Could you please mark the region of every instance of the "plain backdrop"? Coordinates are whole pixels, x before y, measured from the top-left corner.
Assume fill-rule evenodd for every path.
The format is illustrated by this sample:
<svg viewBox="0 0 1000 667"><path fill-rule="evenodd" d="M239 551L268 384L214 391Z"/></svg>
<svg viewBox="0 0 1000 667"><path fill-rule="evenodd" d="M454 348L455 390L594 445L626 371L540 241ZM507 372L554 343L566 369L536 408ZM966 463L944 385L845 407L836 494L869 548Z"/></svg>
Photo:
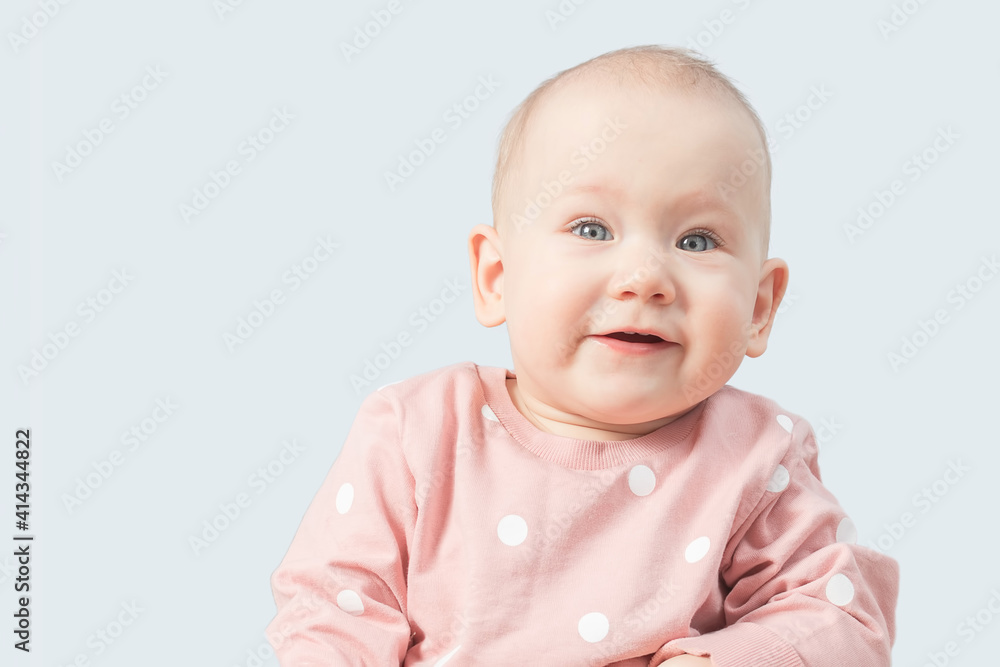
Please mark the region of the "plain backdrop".
<svg viewBox="0 0 1000 667"><path fill-rule="evenodd" d="M262 632L275 611L268 580L340 448L363 396L379 386L462 360L512 368L505 327L485 329L473 317L466 243L472 225L491 222L490 183L498 133L515 105L543 79L608 50L649 43L697 47L745 90L775 142L771 254L790 263L791 287L765 356L745 362L730 384L771 398L820 427L822 477L858 525L859 539L897 557L903 569L894 664L921 666L948 649L948 665L990 665L1000 650L1000 588L997 511L1000 285L994 264L998 253L998 4L983 2L622 1L469 3L455 0L382 2L52 2L7 2L1 11L0 98L0 313L0 517L0 609L9 624L16 603L13 535L35 534L31 567L32 653L16 652L9 629L0 653L2 665L68 665L81 656L95 665L274 665ZM15 430L31 428L30 529L15 529ZM438 128L445 141L392 188L385 177ZM413 341L359 389L350 380L403 332ZM424 319L448 280L460 287L458 300ZM483 100L466 100L491 76L496 86ZM472 107L456 124L453 105Z"/></svg>

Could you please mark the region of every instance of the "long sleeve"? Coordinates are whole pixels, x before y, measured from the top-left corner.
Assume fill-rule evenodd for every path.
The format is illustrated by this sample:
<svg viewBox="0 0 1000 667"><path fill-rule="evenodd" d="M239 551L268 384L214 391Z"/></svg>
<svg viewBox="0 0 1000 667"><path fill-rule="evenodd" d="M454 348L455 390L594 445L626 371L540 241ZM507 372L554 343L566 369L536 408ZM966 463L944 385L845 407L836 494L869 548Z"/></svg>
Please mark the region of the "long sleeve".
<svg viewBox="0 0 1000 667"><path fill-rule="evenodd" d="M724 604L726 627L702 635L672 640L653 656L650 666L679 654L710 655L715 667L836 667L847 664L863 667L882 667L890 665L890 650L895 637L894 615L898 592L899 570L895 560L855 543L856 531L837 501L821 483L817 462L817 450L811 427L802 419L792 424L789 450L770 476L756 505L730 538L719 572L729 591Z"/></svg>
<svg viewBox="0 0 1000 667"><path fill-rule="evenodd" d="M270 579L278 612L266 630L281 665L298 667L340 665L401 665L412 637L406 613L408 548L415 522L414 479L401 447L398 419L391 402L377 391L363 401L341 452L308 509L284 559Z"/></svg>

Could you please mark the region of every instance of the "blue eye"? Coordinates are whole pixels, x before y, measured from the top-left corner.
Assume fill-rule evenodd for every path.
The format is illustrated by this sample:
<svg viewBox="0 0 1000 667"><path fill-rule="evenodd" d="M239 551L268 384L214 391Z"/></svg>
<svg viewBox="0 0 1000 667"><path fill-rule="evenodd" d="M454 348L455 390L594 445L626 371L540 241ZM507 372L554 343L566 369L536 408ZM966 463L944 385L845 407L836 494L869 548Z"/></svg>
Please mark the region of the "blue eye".
<svg viewBox="0 0 1000 667"><path fill-rule="evenodd" d="M594 219L584 219L574 222L570 229L571 233L588 239L599 240L607 240L612 238L606 227ZM576 230L580 230L579 234Z"/></svg>
<svg viewBox="0 0 1000 667"><path fill-rule="evenodd" d="M678 242L677 247L681 249L696 252L701 252L715 248L718 245L713 237L706 233L693 233L685 236Z"/></svg>

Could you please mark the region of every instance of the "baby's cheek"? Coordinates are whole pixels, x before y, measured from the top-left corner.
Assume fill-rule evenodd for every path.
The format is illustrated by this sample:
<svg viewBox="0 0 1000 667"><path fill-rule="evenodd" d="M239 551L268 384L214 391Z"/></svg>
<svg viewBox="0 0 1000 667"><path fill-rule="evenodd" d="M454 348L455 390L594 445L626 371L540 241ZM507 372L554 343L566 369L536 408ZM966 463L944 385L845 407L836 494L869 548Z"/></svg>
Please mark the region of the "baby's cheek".
<svg viewBox="0 0 1000 667"><path fill-rule="evenodd" d="M752 304L748 304L744 297L733 289L717 290L710 300L703 301L697 309L688 313L691 322L698 329L697 334L707 340L711 340L714 346L728 347L734 341L745 339L749 333L752 316Z"/></svg>
<svg viewBox="0 0 1000 667"><path fill-rule="evenodd" d="M688 370L698 378L700 384L707 383L710 379L721 386L731 377L742 362L745 355L749 333L749 317L746 321L741 317L736 303L727 303L721 308L714 308L702 314L694 331L687 332L691 338L688 348L690 353Z"/></svg>

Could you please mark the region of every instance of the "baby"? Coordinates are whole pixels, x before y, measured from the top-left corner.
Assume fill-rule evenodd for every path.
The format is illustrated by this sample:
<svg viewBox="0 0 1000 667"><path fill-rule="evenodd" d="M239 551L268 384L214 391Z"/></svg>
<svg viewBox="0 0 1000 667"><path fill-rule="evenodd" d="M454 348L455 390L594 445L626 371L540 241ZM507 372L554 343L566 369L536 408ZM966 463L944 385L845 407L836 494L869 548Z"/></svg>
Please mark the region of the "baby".
<svg viewBox="0 0 1000 667"><path fill-rule="evenodd" d="M642 47L607 53L543 82L518 108L502 134L493 192L494 226L476 225L468 241L476 317L487 328L507 322L514 370L459 363L378 389L364 400L338 457L272 580L278 611L267 632L283 665L452 666L464 665L792 667L889 666L899 577L897 562L856 543L855 527L819 478L816 443L810 424L765 398L727 386L744 357L762 355L789 278L786 262L768 257L770 170L765 130L742 94L707 62L684 50Z"/></svg>

